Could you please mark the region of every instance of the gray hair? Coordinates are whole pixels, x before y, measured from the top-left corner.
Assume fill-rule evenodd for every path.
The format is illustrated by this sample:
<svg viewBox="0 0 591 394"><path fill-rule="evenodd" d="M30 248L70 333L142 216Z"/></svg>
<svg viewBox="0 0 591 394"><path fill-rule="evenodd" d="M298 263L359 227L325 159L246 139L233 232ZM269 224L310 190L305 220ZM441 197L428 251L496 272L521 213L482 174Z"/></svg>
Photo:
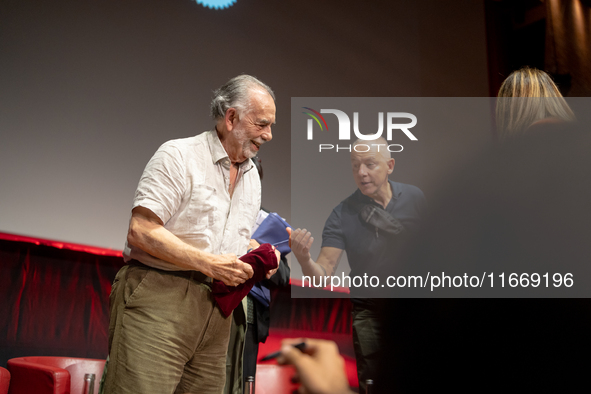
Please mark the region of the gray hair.
<svg viewBox="0 0 591 394"><path fill-rule="evenodd" d="M275 101L275 96L271 88L253 76L243 74L231 79L222 86L214 91L214 97L211 102L211 115L214 120L223 119L227 110L232 107L242 111L248 110L249 102L249 94L252 89L263 88Z"/></svg>

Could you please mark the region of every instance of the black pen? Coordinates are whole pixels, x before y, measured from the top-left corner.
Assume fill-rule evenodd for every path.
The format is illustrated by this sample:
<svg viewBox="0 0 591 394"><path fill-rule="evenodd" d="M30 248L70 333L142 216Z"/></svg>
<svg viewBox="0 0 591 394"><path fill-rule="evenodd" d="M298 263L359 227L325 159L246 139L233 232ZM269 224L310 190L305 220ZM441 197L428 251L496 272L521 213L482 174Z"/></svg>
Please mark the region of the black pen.
<svg viewBox="0 0 591 394"><path fill-rule="evenodd" d="M268 354L259 360L260 361L266 361L277 358L281 353L281 351L278 351ZM303 351L304 350L306 346L305 342L301 342L291 346L293 346L301 351Z"/></svg>

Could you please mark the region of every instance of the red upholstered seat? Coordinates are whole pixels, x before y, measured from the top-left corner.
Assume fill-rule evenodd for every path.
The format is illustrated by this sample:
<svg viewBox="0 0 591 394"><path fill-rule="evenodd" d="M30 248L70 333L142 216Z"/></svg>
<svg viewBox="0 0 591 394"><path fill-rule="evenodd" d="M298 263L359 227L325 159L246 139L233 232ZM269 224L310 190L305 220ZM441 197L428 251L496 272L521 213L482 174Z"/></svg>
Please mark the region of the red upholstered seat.
<svg viewBox="0 0 591 394"><path fill-rule="evenodd" d="M95 373L95 385L94 392L97 393L106 360L63 357L22 357L8 360L7 365L11 375L10 394L81 394L84 386L84 374Z"/></svg>
<svg viewBox="0 0 591 394"><path fill-rule="evenodd" d="M9 371L7 369L0 367L0 394L7 394L9 389L9 385L11 376Z"/></svg>
<svg viewBox="0 0 591 394"><path fill-rule="evenodd" d="M258 364L255 379L256 383L255 394L292 394L298 387L298 385L291 382L291 378L295 375L295 369L290 366L282 366L271 364Z"/></svg>

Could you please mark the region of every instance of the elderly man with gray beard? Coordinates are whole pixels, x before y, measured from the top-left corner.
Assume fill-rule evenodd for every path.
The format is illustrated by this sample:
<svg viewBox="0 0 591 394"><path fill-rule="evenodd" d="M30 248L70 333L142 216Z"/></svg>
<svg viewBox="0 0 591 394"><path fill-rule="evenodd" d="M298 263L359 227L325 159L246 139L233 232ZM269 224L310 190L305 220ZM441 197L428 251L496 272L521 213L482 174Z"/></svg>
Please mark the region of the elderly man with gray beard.
<svg viewBox="0 0 591 394"><path fill-rule="evenodd" d="M105 393L221 393L225 382L225 362L232 317L225 317L211 294L212 280L218 280L229 286L239 285L253 276L253 268L236 257L246 253L250 238L250 232L260 207L261 189L258 173L251 160L263 144L272 140L271 126L275 121L275 104L273 91L255 77L241 75L232 79L216 91L211 107L215 128L194 137L169 141L161 146L146 166L135 194L124 256L126 264L116 276L110 298L111 320L109 330L109 363L105 386Z"/></svg>

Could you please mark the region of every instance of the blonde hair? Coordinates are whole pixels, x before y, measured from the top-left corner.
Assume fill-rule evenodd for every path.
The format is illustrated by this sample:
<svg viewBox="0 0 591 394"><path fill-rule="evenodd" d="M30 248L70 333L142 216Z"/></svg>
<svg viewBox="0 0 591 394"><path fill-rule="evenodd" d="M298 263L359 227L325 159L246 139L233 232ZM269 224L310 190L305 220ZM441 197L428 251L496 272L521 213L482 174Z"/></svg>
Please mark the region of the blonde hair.
<svg viewBox="0 0 591 394"><path fill-rule="evenodd" d="M534 123L542 119L553 118L566 122L575 120L575 116L549 75L543 71L533 68L525 67L515 71L505 79L498 93L496 112L497 128L500 132L500 136L504 138L511 135L522 134Z"/></svg>

